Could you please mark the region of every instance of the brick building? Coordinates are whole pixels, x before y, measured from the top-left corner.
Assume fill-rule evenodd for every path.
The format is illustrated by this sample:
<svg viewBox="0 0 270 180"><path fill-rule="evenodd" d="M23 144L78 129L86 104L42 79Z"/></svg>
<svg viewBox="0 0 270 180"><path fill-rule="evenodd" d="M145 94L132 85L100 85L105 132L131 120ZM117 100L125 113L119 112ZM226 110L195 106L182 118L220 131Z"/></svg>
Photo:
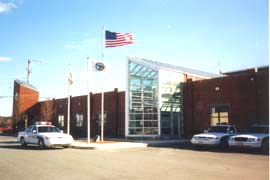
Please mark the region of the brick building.
<svg viewBox="0 0 270 180"><path fill-rule="evenodd" d="M16 80L14 81L13 106L13 125L15 129L20 129L26 127L28 123L28 115L27 117L26 111L36 104L39 100L39 93L37 89L33 86L32 85L20 80Z"/></svg>
<svg viewBox="0 0 270 180"><path fill-rule="evenodd" d="M147 137L148 133L156 133L157 137L163 137L162 134L176 135L169 138L184 137L190 137L194 134L202 131L212 125L219 123L229 123L234 124L242 128L246 128L252 124L257 123L269 123L269 66L258 68L225 73L221 76L208 78L201 76L192 76L193 73L201 74L201 71L192 71L188 74L186 69L181 69L179 83L175 82L168 83L162 79L153 80L158 82L167 86L149 86L148 82L139 86L136 84L138 80L134 81L129 80L130 85L128 89L135 90L139 87L146 88L139 94L133 93L132 96L127 96L127 92L120 92L116 89L113 91L104 93L104 110L105 116L104 137L127 136L127 120L130 125L131 130L135 124L137 129L144 125L144 134L135 134L141 137ZM67 98L49 100L47 101L38 102L38 91L32 86L27 85L21 81L16 80L14 83L14 96L13 117L18 126L24 126L32 124L36 121L50 121L55 125L66 132L67 128ZM87 95L71 97L70 126L70 132L75 137L87 137ZM142 76L143 81L155 76L158 69L155 72L148 63L151 63L162 68L160 72L163 73L171 67L167 64L162 64L151 61L146 61L141 65L138 60L129 62L130 68L130 76L133 76L132 72ZM101 93L94 94L90 93L91 131L91 137L100 134ZM136 106L139 111L139 107L146 108L142 116L139 112L128 112L127 109L132 104L131 110ZM136 97L143 94L144 92L145 98L142 104L136 102L144 96ZM157 110L153 112L155 106L149 103L157 102ZM148 100L153 95L157 96L157 100ZM160 95L155 95L157 90L161 91ZM171 80L173 76L164 76ZM128 121L127 117L136 119ZM154 131L153 125L158 131ZM127 97L132 101L127 101Z"/></svg>
<svg viewBox="0 0 270 180"><path fill-rule="evenodd" d="M104 93L104 111L105 115L104 122L105 120L104 129L104 136L109 137L124 136L124 132L125 128L124 124L125 112L124 113L125 105L125 92L118 92L118 89L114 89L114 91ZM66 132L67 130L67 106L68 98L63 98L61 99L56 99L38 102L32 108L28 109L26 113L29 119L29 124L32 124L39 120L44 121L51 121L55 125ZM70 104L70 129L71 134L75 137L87 137L87 95L81 96L71 97ZM101 97L101 93L94 94L90 93L90 115L91 119L90 124L90 131L92 137L100 134L100 125Z"/></svg>
<svg viewBox="0 0 270 180"><path fill-rule="evenodd" d="M240 128L246 128L255 123L269 123L269 67L258 68L238 71L223 74L227 76L207 80L195 81L189 80L184 85L184 129L186 137L189 137L194 134L202 131L211 125L218 123L228 123L237 125Z"/></svg>

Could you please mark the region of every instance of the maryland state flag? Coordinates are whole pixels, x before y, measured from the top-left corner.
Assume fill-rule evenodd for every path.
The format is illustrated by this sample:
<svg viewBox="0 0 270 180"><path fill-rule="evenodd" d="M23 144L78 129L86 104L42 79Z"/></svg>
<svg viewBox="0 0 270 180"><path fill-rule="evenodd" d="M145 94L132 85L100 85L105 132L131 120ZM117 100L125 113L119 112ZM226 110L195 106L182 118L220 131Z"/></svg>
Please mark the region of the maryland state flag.
<svg viewBox="0 0 270 180"><path fill-rule="evenodd" d="M71 85L73 84L73 79L71 71L69 71L68 76L68 84Z"/></svg>

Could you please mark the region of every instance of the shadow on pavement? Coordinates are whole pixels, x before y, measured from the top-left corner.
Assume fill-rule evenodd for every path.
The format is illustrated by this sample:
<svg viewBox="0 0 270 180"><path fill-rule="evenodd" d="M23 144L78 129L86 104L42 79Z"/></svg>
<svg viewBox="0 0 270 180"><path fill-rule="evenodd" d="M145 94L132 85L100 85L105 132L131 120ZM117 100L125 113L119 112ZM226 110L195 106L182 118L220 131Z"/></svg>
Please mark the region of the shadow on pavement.
<svg viewBox="0 0 270 180"><path fill-rule="evenodd" d="M268 153L264 153L259 149L253 149L237 148L233 148L221 149L218 147L204 147L198 148L194 146L189 142L187 142L185 143L178 144L166 146L148 146L151 147L170 148L182 150L189 150L199 152L205 152L222 153L233 153L246 154L259 155L263 155L267 156L269 155L269 151Z"/></svg>
<svg viewBox="0 0 270 180"><path fill-rule="evenodd" d="M17 133L8 133L0 132L0 138L1 136L8 137L8 136L11 137L17 137Z"/></svg>
<svg viewBox="0 0 270 180"><path fill-rule="evenodd" d="M33 145L29 145L25 147L22 147L19 142L15 141L0 141L0 149L6 149L21 150L40 150L38 151L43 150L41 151L48 150L59 150L64 149L63 147L59 147L47 148L41 148L38 146Z"/></svg>
<svg viewBox="0 0 270 180"><path fill-rule="evenodd" d="M57 150L61 150L65 148L56 147L50 148L41 148L37 146L31 145L32 146L22 147L22 146L18 144L19 145L0 145L0 149L6 149L21 150L32 150L37 151L35 150L42 151L46 151Z"/></svg>

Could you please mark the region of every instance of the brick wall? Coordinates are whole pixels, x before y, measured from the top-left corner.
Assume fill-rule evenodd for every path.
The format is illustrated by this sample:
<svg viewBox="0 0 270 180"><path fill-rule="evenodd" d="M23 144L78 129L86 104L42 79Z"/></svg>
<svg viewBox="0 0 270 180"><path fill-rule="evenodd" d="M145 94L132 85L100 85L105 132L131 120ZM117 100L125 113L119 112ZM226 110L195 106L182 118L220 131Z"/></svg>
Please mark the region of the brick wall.
<svg viewBox="0 0 270 180"><path fill-rule="evenodd" d="M125 92L119 92L116 88L113 92L104 92L104 112L106 115L104 130L104 136L107 137L124 136L125 118ZM52 121L53 124L57 126L65 132L67 131L67 97L62 99L55 99L50 101L46 101L40 102L28 110L28 112L30 119L29 123L34 123L35 119L42 120L47 120ZM75 137L87 137L87 95L83 96L71 97L70 110L70 130L71 134ZM101 109L101 93L94 94L90 93L90 102L91 100L90 109L91 115L90 129L92 137L100 134L100 125L99 121ZM50 106L52 114L51 119L44 119L49 116L43 113L49 111L42 111L43 107L50 102L53 104ZM83 114L83 126L79 128L76 124L76 114ZM58 121L58 116L63 114L64 118L64 127L61 127Z"/></svg>
<svg viewBox="0 0 270 180"><path fill-rule="evenodd" d="M230 76L200 81L188 81L184 86L184 125L185 135L189 137L194 134L202 131L210 126L210 107L217 105L227 105L229 108L229 123L234 124L242 128L246 128L251 125L258 122L267 123L269 120L269 71L265 69L257 72L253 71L247 73L235 74Z"/></svg>
<svg viewBox="0 0 270 180"><path fill-rule="evenodd" d="M18 126L14 128L20 128L18 129L25 127L25 123L27 123L28 119L28 118L25 113L25 112L37 103L39 99L39 93L38 91L28 87L27 85L19 83L16 81L14 81L14 90L13 109L13 122L14 126Z"/></svg>

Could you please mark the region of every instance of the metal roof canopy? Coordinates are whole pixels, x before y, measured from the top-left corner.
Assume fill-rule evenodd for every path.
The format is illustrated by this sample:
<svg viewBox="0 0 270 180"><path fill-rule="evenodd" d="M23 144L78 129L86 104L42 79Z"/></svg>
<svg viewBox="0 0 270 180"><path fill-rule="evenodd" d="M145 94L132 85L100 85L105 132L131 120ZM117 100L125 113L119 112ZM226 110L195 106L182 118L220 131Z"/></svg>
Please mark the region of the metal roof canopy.
<svg viewBox="0 0 270 180"><path fill-rule="evenodd" d="M132 61L146 66L154 70L161 69L165 69L170 70L187 74L197 75L203 77L208 78L212 78L221 77L222 75L211 73L199 70L197 70L180 66L173 65L165 63L163 63L155 61L148 59L141 58L137 57L126 57L129 58L127 59Z"/></svg>

